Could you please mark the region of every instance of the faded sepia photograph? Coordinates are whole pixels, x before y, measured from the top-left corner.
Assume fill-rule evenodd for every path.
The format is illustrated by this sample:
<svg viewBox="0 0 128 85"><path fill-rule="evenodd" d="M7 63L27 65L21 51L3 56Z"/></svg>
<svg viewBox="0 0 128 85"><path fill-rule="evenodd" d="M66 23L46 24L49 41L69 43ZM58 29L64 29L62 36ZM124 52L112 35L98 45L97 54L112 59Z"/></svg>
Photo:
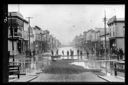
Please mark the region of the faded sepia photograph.
<svg viewBox="0 0 128 85"><path fill-rule="evenodd" d="M8 27L8 40L7 38L8 44L8 67L9 71L8 76L8 82L125 82L125 4L105 4L107 5L101 4L8 4L8 21L7 19Z"/></svg>

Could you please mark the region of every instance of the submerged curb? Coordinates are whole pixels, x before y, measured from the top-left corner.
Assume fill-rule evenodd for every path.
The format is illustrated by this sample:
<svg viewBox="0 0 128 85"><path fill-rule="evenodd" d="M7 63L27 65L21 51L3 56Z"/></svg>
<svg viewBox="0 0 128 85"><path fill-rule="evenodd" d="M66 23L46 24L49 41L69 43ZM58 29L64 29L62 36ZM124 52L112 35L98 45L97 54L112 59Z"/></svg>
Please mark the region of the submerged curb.
<svg viewBox="0 0 128 85"><path fill-rule="evenodd" d="M28 82L29 82L37 78L39 76L35 76L35 77L27 81Z"/></svg>
<svg viewBox="0 0 128 85"><path fill-rule="evenodd" d="M96 74L98 77L103 79L107 81L108 82L126 82L124 81L112 81L103 77L103 76Z"/></svg>
<svg viewBox="0 0 128 85"><path fill-rule="evenodd" d="M9 82L29 82L34 79L38 77L38 75L34 75L36 76L31 76L31 78L27 79L28 80L22 79L24 78L25 78L24 76L23 78L21 79L16 79Z"/></svg>
<svg viewBox="0 0 128 85"><path fill-rule="evenodd" d="M108 82L112 82L110 81L109 80L104 78L97 74L96 74L98 77Z"/></svg>

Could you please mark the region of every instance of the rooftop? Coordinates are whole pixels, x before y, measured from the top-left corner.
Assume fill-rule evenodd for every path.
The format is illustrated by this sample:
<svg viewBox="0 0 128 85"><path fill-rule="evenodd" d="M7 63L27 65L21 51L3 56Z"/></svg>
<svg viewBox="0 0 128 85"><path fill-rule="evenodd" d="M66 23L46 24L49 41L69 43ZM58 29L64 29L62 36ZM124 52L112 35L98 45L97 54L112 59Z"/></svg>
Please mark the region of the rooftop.
<svg viewBox="0 0 128 85"><path fill-rule="evenodd" d="M107 23L108 25L112 23L121 21L125 21L125 19L123 18L116 18L116 16L113 16L113 17L109 19Z"/></svg>
<svg viewBox="0 0 128 85"><path fill-rule="evenodd" d="M28 23L28 21L24 19L21 13L17 12L8 12L8 17L11 18L9 17L14 17L18 18L23 21L27 23Z"/></svg>
<svg viewBox="0 0 128 85"><path fill-rule="evenodd" d="M41 28L37 26L36 26L32 29L36 29L41 30Z"/></svg>
<svg viewBox="0 0 128 85"><path fill-rule="evenodd" d="M91 32L89 31L94 32L96 31L92 29L91 29L86 32Z"/></svg>

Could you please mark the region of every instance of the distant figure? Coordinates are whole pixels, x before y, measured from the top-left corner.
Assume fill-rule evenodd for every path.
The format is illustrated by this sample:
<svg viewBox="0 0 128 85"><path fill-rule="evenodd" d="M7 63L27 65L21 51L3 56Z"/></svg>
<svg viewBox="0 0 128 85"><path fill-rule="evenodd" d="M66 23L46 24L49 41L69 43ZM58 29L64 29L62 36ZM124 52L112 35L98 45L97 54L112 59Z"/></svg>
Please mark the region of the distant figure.
<svg viewBox="0 0 128 85"><path fill-rule="evenodd" d="M35 56L35 50L33 50L33 56Z"/></svg>
<svg viewBox="0 0 128 85"><path fill-rule="evenodd" d="M33 56L33 51L31 51L31 56Z"/></svg>
<svg viewBox="0 0 128 85"><path fill-rule="evenodd" d="M117 67L115 62L114 67L114 75L117 76L117 69L116 71Z"/></svg>
<svg viewBox="0 0 128 85"><path fill-rule="evenodd" d="M72 56L72 50L70 48L70 56Z"/></svg>
<svg viewBox="0 0 128 85"><path fill-rule="evenodd" d="M89 52L87 51L86 50L87 54L87 58L89 58Z"/></svg>
<svg viewBox="0 0 128 85"><path fill-rule="evenodd" d="M82 51L80 51L80 56L82 60L82 55L83 55Z"/></svg>
<svg viewBox="0 0 128 85"><path fill-rule="evenodd" d="M123 59L123 51L121 47L119 50L119 53L120 59Z"/></svg>
<svg viewBox="0 0 128 85"><path fill-rule="evenodd" d="M119 53L119 49L117 48L115 48L115 53L117 57L117 59L118 61L120 56Z"/></svg>
<svg viewBox="0 0 128 85"><path fill-rule="evenodd" d="M58 55L58 48L56 51L56 55Z"/></svg>
<svg viewBox="0 0 128 85"><path fill-rule="evenodd" d="M120 60L120 48L117 49L118 60Z"/></svg>
<svg viewBox="0 0 128 85"><path fill-rule="evenodd" d="M72 59L72 50L70 50L70 55Z"/></svg>
<svg viewBox="0 0 128 85"><path fill-rule="evenodd" d="M79 59L79 50L77 50L77 53Z"/></svg>
<svg viewBox="0 0 128 85"><path fill-rule="evenodd" d="M30 49L29 54L31 56L32 56L31 51Z"/></svg>
<svg viewBox="0 0 128 85"><path fill-rule="evenodd" d="M69 51L67 51L67 56L69 60Z"/></svg>
<svg viewBox="0 0 128 85"><path fill-rule="evenodd" d="M112 50L113 51L111 47L110 49L110 54L112 54Z"/></svg>
<svg viewBox="0 0 128 85"><path fill-rule="evenodd" d="M62 53L64 57L64 51L62 49Z"/></svg>
<svg viewBox="0 0 128 85"><path fill-rule="evenodd" d="M74 51L72 49L72 60L74 56Z"/></svg>
<svg viewBox="0 0 128 85"><path fill-rule="evenodd" d="M70 55L73 60L73 50L70 50Z"/></svg>
<svg viewBox="0 0 128 85"><path fill-rule="evenodd" d="M54 53L52 49L51 52L52 55L53 57Z"/></svg>

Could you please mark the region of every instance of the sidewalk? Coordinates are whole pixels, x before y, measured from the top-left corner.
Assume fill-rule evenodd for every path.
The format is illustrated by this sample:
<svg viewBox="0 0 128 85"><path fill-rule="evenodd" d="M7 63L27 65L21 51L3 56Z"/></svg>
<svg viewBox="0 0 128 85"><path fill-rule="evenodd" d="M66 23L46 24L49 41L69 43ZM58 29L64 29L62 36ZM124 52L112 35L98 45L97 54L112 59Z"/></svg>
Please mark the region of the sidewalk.
<svg viewBox="0 0 128 85"><path fill-rule="evenodd" d="M27 73L26 75L22 76L20 76L19 80L18 78L14 79L10 79L9 82L28 82L38 77L38 74L42 71L35 71L37 70L33 71L32 73Z"/></svg>
<svg viewBox="0 0 128 85"><path fill-rule="evenodd" d="M14 79L8 81L10 82L28 82L38 77L37 75L25 75L27 76L23 76L18 79Z"/></svg>
<svg viewBox="0 0 128 85"><path fill-rule="evenodd" d="M83 62L89 60L88 59L84 59L84 61L83 60L79 61L76 61L69 64L72 64L83 67L85 69L93 70L98 71L102 71L98 68L93 67L88 63Z"/></svg>
<svg viewBox="0 0 128 85"><path fill-rule="evenodd" d="M111 75L108 73L107 75L103 72L102 71L99 73L95 73L97 76L109 82L125 82L125 78L119 76L115 76ZM90 68L87 64L86 66L84 62L72 62L74 63L70 63L73 64L84 67L85 69L89 69L98 70L100 70L95 68Z"/></svg>
<svg viewBox="0 0 128 85"><path fill-rule="evenodd" d="M101 78L109 82L125 82L125 78L119 76L107 75L103 74L105 73L101 73L104 75L96 74L96 75Z"/></svg>

